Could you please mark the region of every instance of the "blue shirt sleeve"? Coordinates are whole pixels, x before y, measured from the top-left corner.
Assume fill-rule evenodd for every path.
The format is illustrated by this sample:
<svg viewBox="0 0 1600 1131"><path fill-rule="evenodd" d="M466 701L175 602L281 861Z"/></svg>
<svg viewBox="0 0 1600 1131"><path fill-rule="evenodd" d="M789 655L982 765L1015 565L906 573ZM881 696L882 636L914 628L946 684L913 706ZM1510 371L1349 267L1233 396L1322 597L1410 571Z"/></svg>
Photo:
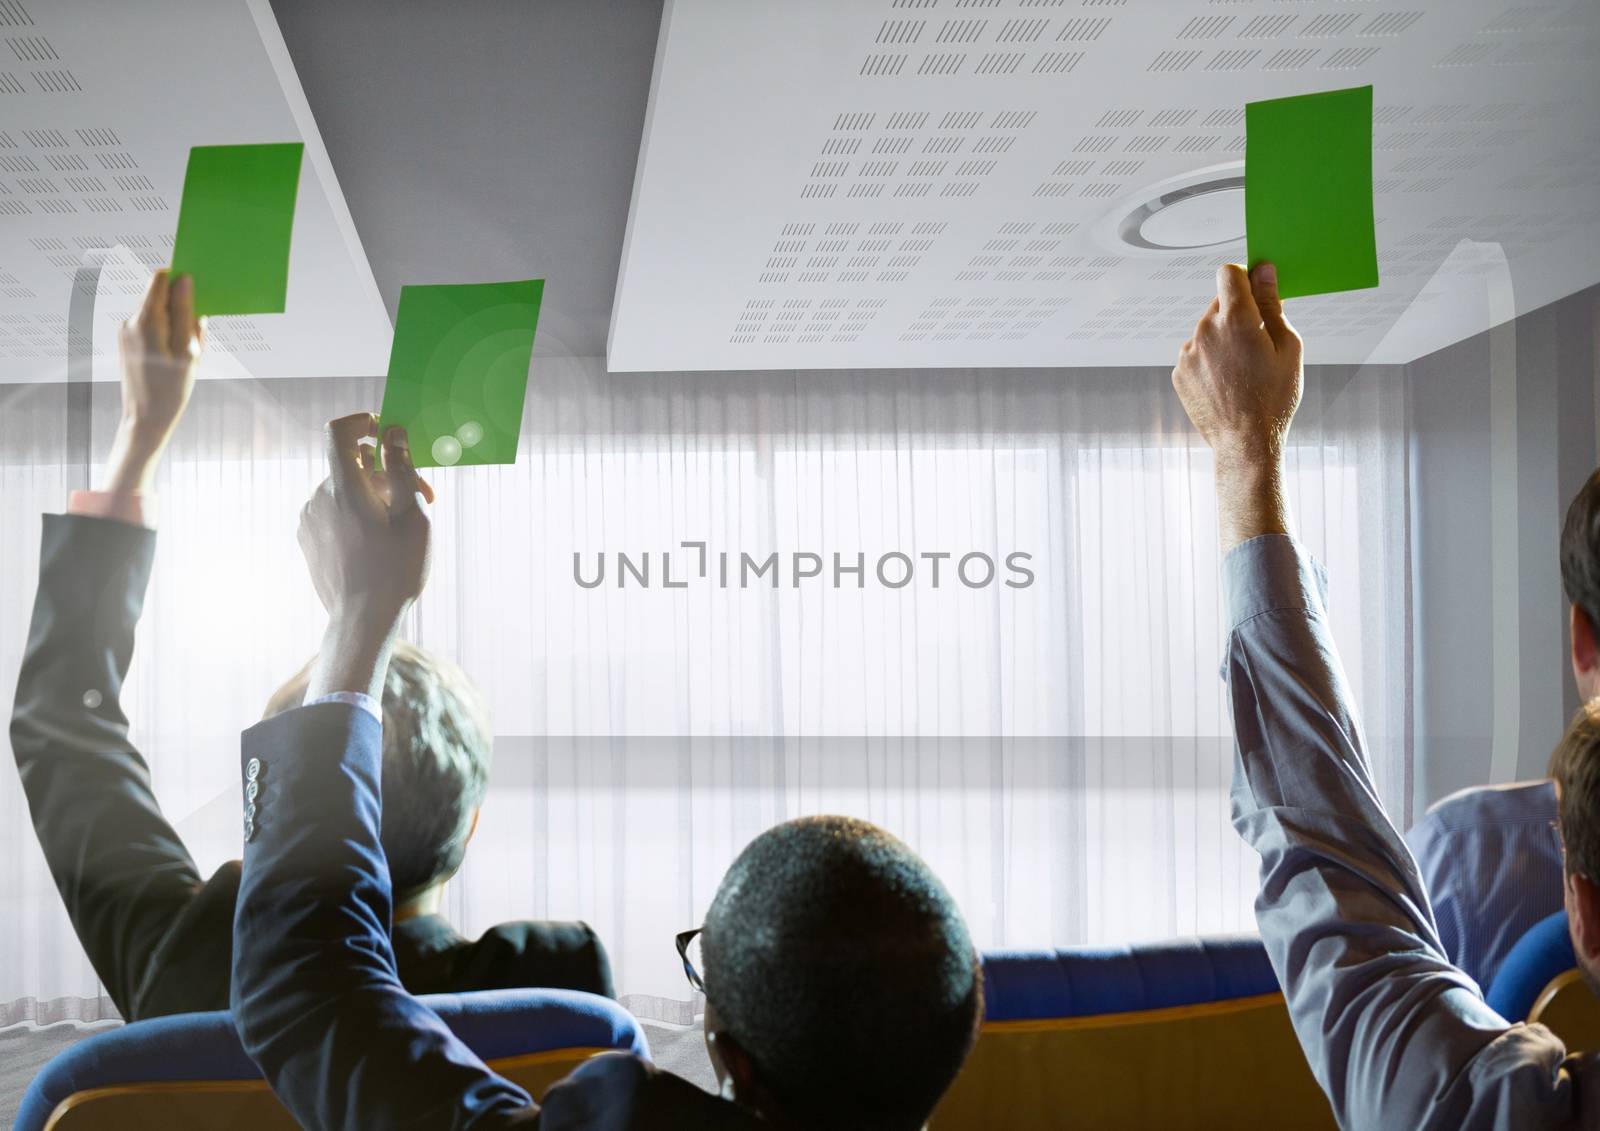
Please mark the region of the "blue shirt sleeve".
<svg viewBox="0 0 1600 1131"><path fill-rule="evenodd" d="M490 1071L436 1016L402 989L388 936L392 916L390 877L380 842L381 725L362 707L335 702L308 706L273 717L244 732L242 744L246 805L246 840L234 931L232 1010L244 1046L299 1125L312 1129L371 1127L483 1128L532 1123L537 1113L525 1091Z"/></svg>
<svg viewBox="0 0 1600 1131"><path fill-rule="evenodd" d="M1303 1049L1343 1128L1562 1128L1578 1126L1575 1068L1560 1042L1542 1026L1511 1026L1486 1006L1475 985L1446 958L1416 865L1382 808L1370 775L1360 728L1327 620L1324 575L1293 539L1279 535L1248 540L1224 558L1223 579L1231 625L1224 664L1237 744L1232 806L1235 828L1261 856L1257 920Z"/></svg>

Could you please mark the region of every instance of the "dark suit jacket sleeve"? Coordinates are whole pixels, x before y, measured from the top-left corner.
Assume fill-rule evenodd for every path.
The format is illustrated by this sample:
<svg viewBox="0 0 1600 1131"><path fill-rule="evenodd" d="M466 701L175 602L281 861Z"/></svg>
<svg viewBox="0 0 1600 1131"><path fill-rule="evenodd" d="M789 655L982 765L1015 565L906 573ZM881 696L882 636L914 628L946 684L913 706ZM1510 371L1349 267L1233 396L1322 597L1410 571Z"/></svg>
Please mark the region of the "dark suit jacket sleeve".
<svg viewBox="0 0 1600 1131"><path fill-rule="evenodd" d="M246 845L234 934L233 1012L243 1044L289 1111L305 1128L479 1128L532 1123L537 1115L526 1092L491 1072L433 1013L407 994L398 979L390 941L391 887L380 839L381 728L376 719L355 706L322 703L286 712L244 732L242 763L259 762L253 836Z"/></svg>
<svg viewBox="0 0 1600 1131"><path fill-rule="evenodd" d="M152 530L112 520L73 515L45 515L38 589L16 692L9 736L38 840L79 938L117 1007L130 1021L139 1015L139 991L161 940L201 882L193 862L152 796L149 769L131 742L120 699L152 564L156 536Z"/></svg>

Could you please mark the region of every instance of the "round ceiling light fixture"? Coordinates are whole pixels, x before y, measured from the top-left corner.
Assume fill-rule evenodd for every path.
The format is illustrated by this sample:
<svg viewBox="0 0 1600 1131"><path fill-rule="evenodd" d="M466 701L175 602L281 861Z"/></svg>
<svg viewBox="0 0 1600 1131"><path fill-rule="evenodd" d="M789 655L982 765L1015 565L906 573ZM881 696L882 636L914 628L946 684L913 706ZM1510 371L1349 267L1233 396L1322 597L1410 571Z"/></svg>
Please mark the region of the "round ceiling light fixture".
<svg viewBox="0 0 1600 1131"><path fill-rule="evenodd" d="M1225 245L1242 239L1245 234L1244 177L1228 177L1165 194L1142 205L1123 219L1119 233L1124 241L1134 246L1157 251L1184 251Z"/></svg>
<svg viewBox="0 0 1600 1131"><path fill-rule="evenodd" d="M1124 255L1164 256L1224 247L1241 242L1245 236L1244 178L1242 163L1236 162L1170 178L1122 198L1100 224L1102 241Z"/></svg>

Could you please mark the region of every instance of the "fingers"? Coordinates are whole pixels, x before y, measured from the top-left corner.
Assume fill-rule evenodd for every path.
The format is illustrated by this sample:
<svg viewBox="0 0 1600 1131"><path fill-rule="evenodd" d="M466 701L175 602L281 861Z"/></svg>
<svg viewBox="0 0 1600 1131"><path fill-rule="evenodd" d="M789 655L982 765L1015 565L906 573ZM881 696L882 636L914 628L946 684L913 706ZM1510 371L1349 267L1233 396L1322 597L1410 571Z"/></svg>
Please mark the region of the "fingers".
<svg viewBox="0 0 1600 1131"><path fill-rule="evenodd" d="M404 428L396 426L389 429L383 437L383 463L393 482L392 514L402 514L417 506L419 494L427 502L432 502L432 490L419 477L413 463L408 436Z"/></svg>
<svg viewBox="0 0 1600 1131"><path fill-rule="evenodd" d="M1295 335L1284 314L1275 265L1268 261L1257 265L1250 277L1253 295L1265 329L1281 351Z"/></svg>
<svg viewBox="0 0 1600 1131"><path fill-rule="evenodd" d="M171 352L180 359L197 356L200 348L199 337L199 327L194 314L194 287L193 276L181 275L169 281L169 335L168 342Z"/></svg>
<svg viewBox="0 0 1600 1131"><path fill-rule="evenodd" d="M367 411L330 421L325 428L325 443L331 481L337 491L350 493L358 497L371 498L372 494L362 464L360 440L376 435L377 416Z"/></svg>
<svg viewBox="0 0 1600 1131"><path fill-rule="evenodd" d="M1224 319L1243 321L1252 326L1260 325L1260 318L1251 289L1251 281L1244 267L1237 264L1226 264L1219 268L1217 275L1218 302L1220 313Z"/></svg>
<svg viewBox="0 0 1600 1131"><path fill-rule="evenodd" d="M165 354L171 342L169 304L170 276L167 269L158 269L153 273L142 304L134 322L147 346Z"/></svg>

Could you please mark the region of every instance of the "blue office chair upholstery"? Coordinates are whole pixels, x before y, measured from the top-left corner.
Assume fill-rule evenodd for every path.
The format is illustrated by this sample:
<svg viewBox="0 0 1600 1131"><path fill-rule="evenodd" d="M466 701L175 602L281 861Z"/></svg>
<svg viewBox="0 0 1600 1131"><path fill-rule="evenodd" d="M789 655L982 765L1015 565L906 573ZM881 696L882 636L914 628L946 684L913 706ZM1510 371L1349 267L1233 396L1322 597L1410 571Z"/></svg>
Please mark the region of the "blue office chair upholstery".
<svg viewBox="0 0 1600 1131"><path fill-rule="evenodd" d="M1040 951L1028 950L994 951L983 954L987 1022L996 1022L1116 1014L1212 1003L1278 992L1279 986L1261 941L1253 936L1179 939L1135 946L1087 947Z"/></svg>
<svg viewBox="0 0 1600 1131"><path fill-rule="evenodd" d="M1227 1126L1333 1129L1333 1115L1301 1052L1261 940L1251 937L1216 937L1107 948L984 953L986 1015L973 1055L931 1119L932 1131L980 1127L1209 1128Z"/></svg>
<svg viewBox="0 0 1600 1131"><path fill-rule="evenodd" d="M1576 957L1571 943L1566 912L1562 909L1537 922L1508 952L1486 993L1486 1002L1509 1022L1527 1021L1538 997L1557 976L1576 967Z"/></svg>
<svg viewBox="0 0 1600 1131"><path fill-rule="evenodd" d="M272 1128L294 1126L242 1049L228 1012L211 1012L155 1018L96 1034L65 1050L46 1065L26 1091L12 1131L85 1131L105 1127L127 1131L148 1126ZM520 989L431 996L422 998L471 1049L498 1070L537 1095L588 1057L613 1049L649 1057L648 1041L633 1016L612 1000L577 991Z"/></svg>

